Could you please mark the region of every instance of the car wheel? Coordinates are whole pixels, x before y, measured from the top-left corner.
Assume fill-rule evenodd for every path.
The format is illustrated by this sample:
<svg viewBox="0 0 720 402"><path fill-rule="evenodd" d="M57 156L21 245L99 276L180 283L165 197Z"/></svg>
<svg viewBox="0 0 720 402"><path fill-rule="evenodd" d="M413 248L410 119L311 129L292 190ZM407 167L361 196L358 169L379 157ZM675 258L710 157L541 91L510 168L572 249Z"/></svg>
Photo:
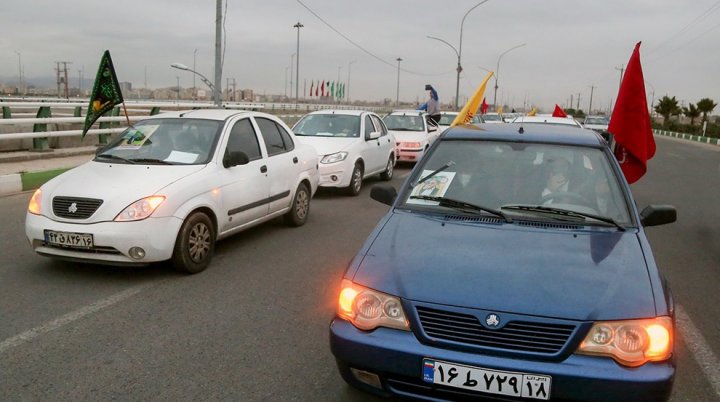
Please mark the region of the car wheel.
<svg viewBox="0 0 720 402"><path fill-rule="evenodd" d="M390 181L392 179L394 171L394 159L392 155L389 158L386 168L384 172L382 172L380 176L382 180L386 181Z"/></svg>
<svg viewBox="0 0 720 402"><path fill-rule="evenodd" d="M198 273L206 269L210 262L214 251L215 239L215 232L213 224L211 220L205 213L199 212L195 212L188 217L183 224L178 234L172 257L172 263L175 269L181 272L193 274Z"/></svg>
<svg viewBox="0 0 720 402"><path fill-rule="evenodd" d="M362 187L363 170L360 164L356 163L352 173L351 180L349 186L345 188L346 195L355 196L359 194Z"/></svg>
<svg viewBox="0 0 720 402"><path fill-rule="evenodd" d="M297 227L302 226L307 220L310 210L310 199L311 201L310 191L305 183L300 183L297 189L291 205L290 211L285 214L284 219L287 225Z"/></svg>

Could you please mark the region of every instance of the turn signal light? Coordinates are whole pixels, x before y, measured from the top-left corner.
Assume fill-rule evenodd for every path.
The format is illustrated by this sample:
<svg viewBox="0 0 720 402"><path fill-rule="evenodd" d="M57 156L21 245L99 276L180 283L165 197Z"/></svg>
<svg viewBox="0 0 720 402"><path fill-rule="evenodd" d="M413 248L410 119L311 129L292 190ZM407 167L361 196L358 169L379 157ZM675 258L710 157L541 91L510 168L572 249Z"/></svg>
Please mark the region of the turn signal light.
<svg viewBox="0 0 720 402"><path fill-rule="evenodd" d="M36 215L40 215L41 213L41 207L42 191L39 189L37 189L32 196L29 203L28 208L28 212L29 212Z"/></svg>
<svg viewBox="0 0 720 402"><path fill-rule="evenodd" d="M354 284L351 280L344 279L341 284L341 290L339 295L337 315L341 318L349 321L356 327L363 330L373 330L379 326L404 330L410 330L408 322L406 318L399 298Z"/></svg>

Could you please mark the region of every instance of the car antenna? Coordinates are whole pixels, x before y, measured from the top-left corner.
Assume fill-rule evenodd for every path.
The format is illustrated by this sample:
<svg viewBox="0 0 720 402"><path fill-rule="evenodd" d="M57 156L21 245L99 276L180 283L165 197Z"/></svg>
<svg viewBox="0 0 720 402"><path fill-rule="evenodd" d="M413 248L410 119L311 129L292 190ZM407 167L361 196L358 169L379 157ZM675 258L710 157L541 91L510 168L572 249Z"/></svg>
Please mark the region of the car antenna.
<svg viewBox="0 0 720 402"><path fill-rule="evenodd" d="M523 115L520 120L520 126L518 132L519 134L523 134L524 132L523 124L524 122L524 115Z"/></svg>

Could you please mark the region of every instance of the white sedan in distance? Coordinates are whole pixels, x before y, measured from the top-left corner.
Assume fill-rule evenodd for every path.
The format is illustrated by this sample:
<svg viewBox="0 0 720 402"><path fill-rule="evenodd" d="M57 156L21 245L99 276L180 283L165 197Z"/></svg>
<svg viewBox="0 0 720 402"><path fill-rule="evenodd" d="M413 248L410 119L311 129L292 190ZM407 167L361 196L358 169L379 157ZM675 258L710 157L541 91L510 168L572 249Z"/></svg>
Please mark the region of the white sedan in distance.
<svg viewBox="0 0 720 402"><path fill-rule="evenodd" d="M319 174L320 172L319 186L343 188L346 194L354 196L360 193L363 179L379 173L382 180L392 180L396 160L395 151L395 138L390 134L379 116L373 112L341 110L323 110L307 114L293 126L293 130L299 141L312 146L317 150L320 158Z"/></svg>
<svg viewBox="0 0 720 402"><path fill-rule="evenodd" d="M401 110L392 112L383 118L383 120L388 129L394 136L396 141L397 159L400 162L415 162L419 160L434 141L439 137L440 131L438 127L427 122L427 113L423 111L411 110L406 111Z"/></svg>
<svg viewBox="0 0 720 402"><path fill-rule="evenodd" d="M550 115L537 115L533 116L518 116L511 122L515 123L530 124L547 124L565 126L572 126L580 128L584 128L578 121L571 117L554 117Z"/></svg>
<svg viewBox="0 0 720 402"><path fill-rule="evenodd" d="M34 250L41 255L74 261L120 265L139 265L168 260L180 271L193 274L204 270L210 263L216 241L281 215L290 226L302 226L308 218L311 199L318 186L318 156L313 148L298 142L290 129L279 118L265 113L224 110L194 110L156 115L137 123L123 132L108 145L98 150L94 159L49 181L32 195L26 216L26 235Z"/></svg>
<svg viewBox="0 0 720 402"><path fill-rule="evenodd" d="M441 116L438 127L440 134L450 127L450 126L457 116L458 116L459 112L441 112ZM476 115L471 119L471 124L481 123L484 121L480 116Z"/></svg>

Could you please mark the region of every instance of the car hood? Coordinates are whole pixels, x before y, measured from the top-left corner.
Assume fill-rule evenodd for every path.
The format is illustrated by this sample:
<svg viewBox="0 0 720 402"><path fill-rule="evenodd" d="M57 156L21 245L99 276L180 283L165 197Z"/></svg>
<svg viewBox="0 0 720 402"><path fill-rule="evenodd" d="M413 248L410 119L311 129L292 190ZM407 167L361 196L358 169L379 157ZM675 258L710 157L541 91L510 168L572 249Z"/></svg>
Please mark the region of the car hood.
<svg viewBox="0 0 720 402"><path fill-rule="evenodd" d="M423 132L411 131L401 131L389 130L389 132L393 134L397 142L422 142L427 140L427 134Z"/></svg>
<svg viewBox="0 0 720 402"><path fill-rule="evenodd" d="M354 137L325 137L303 136L296 136L299 142L313 146L321 157L323 156L332 154L349 149L354 143L360 140L360 138Z"/></svg>
<svg viewBox="0 0 720 402"><path fill-rule="evenodd" d="M43 205L51 205L52 199L57 196L102 199L103 203L94 215L82 223L87 223L111 220L129 204L145 197L157 194L161 189L182 178L203 169L206 165L140 165L105 163L91 161L64 173L43 185ZM52 212L49 207L45 214L49 216ZM64 219L52 216L53 219L60 220ZM78 220L67 220L73 222Z"/></svg>
<svg viewBox="0 0 720 402"><path fill-rule="evenodd" d="M642 249L636 233L613 231L605 228L593 231L520 226L516 224L463 223L405 212L394 213L378 233L351 279L358 284L414 301L557 318L580 320L607 320L652 317L656 314L654 299Z"/></svg>

